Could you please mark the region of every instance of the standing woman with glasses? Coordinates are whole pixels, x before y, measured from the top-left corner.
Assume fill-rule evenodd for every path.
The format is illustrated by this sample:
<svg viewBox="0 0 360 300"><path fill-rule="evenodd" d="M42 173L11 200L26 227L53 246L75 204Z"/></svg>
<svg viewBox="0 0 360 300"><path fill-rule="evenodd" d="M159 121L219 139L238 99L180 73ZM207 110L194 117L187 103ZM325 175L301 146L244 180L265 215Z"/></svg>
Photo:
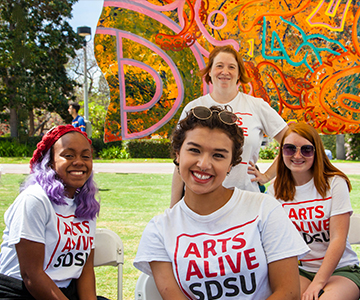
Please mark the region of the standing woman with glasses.
<svg viewBox="0 0 360 300"><path fill-rule="evenodd" d="M298 123L290 125L281 142L277 168L278 172L274 182L267 191L280 201L289 217L311 250L304 258L299 261L299 266L302 300L317 300L322 293L321 300L337 299L356 300L360 298L360 270L357 255L352 249L347 239L350 217L352 211L349 194L351 187L351 183L345 174L331 164L325 152L320 136L314 128L304 123Z"/></svg>
<svg viewBox="0 0 360 300"><path fill-rule="evenodd" d="M304 255L309 249L298 234L278 202L267 194L225 188L222 183L230 169L241 162L242 145L244 140L241 128L236 125L237 119L235 114L217 107L194 107L179 124L172 136L172 152L177 171L186 185L185 196L172 209L168 208L163 215L156 216L149 222L142 236L134 263L135 267L149 275L153 275L158 289L163 300L208 299L242 299L263 300L268 299L285 300L300 299L300 291L297 262L299 256Z"/></svg>
<svg viewBox="0 0 360 300"><path fill-rule="evenodd" d="M244 63L239 53L235 51L232 46L228 45L213 48L215 49L210 53L208 64L201 72L201 74L207 84L211 83L213 88L212 92L206 95L192 101L186 105L181 115L180 120L184 119L187 112L196 106L201 106L210 107L215 105L226 106L230 106L232 110L238 117L237 125L243 129L245 139L242 158L242 163L234 167L224 182L224 186L228 188L236 187L245 190L260 192L258 183L264 184L274 178L276 174L276 168L274 163L263 175L255 167L258 157L264 133L270 137L276 139L279 143L288 126L279 114L266 103L263 99L253 97L238 90L238 84L248 84L251 80L247 75ZM171 207L182 198L184 184L176 170L174 170L172 185Z"/></svg>

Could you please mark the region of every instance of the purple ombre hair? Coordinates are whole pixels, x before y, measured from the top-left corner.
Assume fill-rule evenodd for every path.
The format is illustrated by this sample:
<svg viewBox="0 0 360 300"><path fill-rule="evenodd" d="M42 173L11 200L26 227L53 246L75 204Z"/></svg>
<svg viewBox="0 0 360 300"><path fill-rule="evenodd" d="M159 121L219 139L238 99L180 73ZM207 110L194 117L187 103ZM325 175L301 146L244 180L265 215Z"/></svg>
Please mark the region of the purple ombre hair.
<svg viewBox="0 0 360 300"><path fill-rule="evenodd" d="M51 159L51 147L45 154L41 160L35 162L32 168L32 172L21 186L20 193L28 187L37 183L42 187L52 203L59 205L67 205L64 199L65 197L64 190L64 185L61 180L57 177L57 173L50 167ZM75 213L76 217L79 217L87 219L93 219L98 215L100 208L100 204L95 197L98 192L98 189L93 179L93 172L83 187L78 190L75 196L75 202L77 206Z"/></svg>

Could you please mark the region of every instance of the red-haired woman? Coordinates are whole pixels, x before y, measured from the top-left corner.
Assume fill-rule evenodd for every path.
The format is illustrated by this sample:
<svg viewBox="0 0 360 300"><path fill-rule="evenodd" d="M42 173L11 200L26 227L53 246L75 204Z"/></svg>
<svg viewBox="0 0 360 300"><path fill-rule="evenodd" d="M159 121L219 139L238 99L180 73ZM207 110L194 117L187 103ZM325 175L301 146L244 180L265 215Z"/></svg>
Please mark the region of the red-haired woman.
<svg viewBox="0 0 360 300"><path fill-rule="evenodd" d="M278 172L273 186L269 187L268 192L281 202L288 215L312 251L300 260L300 267L299 265L302 300L317 300L320 295L322 300L328 299L359 299L360 275L359 261L356 254L352 249L347 239L350 216L352 212L349 194L351 187L348 177L342 172L332 165L325 153L323 145L319 135L314 128L304 123L298 123L290 125L281 142L277 168Z"/></svg>

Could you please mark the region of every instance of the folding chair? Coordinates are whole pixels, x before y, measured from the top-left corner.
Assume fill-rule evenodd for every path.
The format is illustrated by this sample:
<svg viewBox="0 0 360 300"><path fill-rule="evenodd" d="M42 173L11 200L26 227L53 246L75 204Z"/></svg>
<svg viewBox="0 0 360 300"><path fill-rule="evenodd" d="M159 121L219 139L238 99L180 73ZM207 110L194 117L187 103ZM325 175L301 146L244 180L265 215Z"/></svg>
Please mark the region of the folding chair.
<svg viewBox="0 0 360 300"><path fill-rule="evenodd" d="M122 300L122 291L123 287L122 283L123 275L124 253L124 249L122 241L120 237L114 232L108 229L101 228L97 228L95 236L94 265L95 267L107 265L118 267L118 269L117 299Z"/></svg>
<svg viewBox="0 0 360 300"><path fill-rule="evenodd" d="M153 277L150 276L145 274L146 273L141 273L137 281L135 289L135 300L162 300L162 298L159 292L158 291Z"/></svg>
<svg viewBox="0 0 360 300"><path fill-rule="evenodd" d="M358 214L353 213L353 214L350 218L350 224L348 236L348 241L349 239L350 244L360 244L360 215Z"/></svg>

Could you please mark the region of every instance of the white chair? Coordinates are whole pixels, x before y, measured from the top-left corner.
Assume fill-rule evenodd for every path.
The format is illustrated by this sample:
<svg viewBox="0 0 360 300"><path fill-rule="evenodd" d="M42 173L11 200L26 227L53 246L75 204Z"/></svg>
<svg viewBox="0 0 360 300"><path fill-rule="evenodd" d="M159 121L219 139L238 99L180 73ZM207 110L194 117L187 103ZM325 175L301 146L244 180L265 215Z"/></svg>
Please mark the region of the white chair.
<svg viewBox="0 0 360 300"><path fill-rule="evenodd" d="M96 228L95 240L94 263L95 267L107 265L114 266L118 268L117 300L122 300L122 291L123 287L122 283L123 275L124 253L124 249L122 241L120 237L114 232L108 229L100 228Z"/></svg>
<svg viewBox="0 0 360 300"><path fill-rule="evenodd" d="M158 291L153 277L150 276L145 274L146 273L141 273L137 281L135 289L135 300L162 300L162 298L159 292Z"/></svg>
<svg viewBox="0 0 360 300"><path fill-rule="evenodd" d="M353 213L353 214L350 218L350 224L348 236L348 241L349 239L350 244L360 244L360 215L358 214Z"/></svg>

